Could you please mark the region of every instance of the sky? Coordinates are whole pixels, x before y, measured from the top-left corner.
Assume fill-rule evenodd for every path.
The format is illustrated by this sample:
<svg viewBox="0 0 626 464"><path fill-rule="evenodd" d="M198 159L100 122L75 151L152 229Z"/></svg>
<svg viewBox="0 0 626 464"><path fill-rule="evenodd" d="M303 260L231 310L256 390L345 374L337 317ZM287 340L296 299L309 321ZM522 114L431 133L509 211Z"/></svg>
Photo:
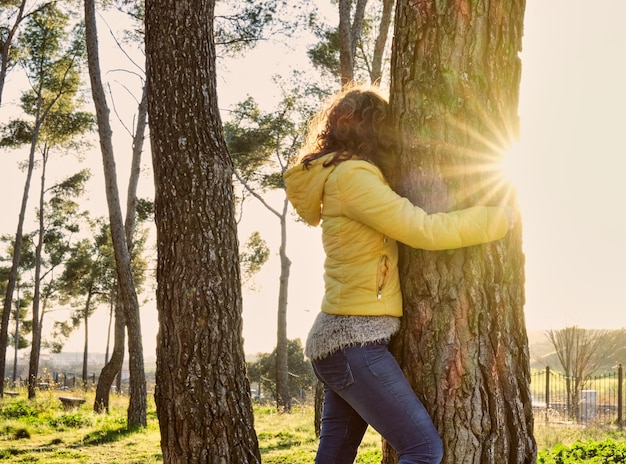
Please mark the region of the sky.
<svg viewBox="0 0 626 464"><path fill-rule="evenodd" d="M623 178L626 166L626 145L624 141L626 94L623 78L626 71L626 2L618 0L602 0L592 3L581 1L530 0L526 9L520 108L522 138L520 176L517 180L523 216L526 263L526 319L529 328L555 328L575 324L586 327L613 328L626 326L626 306L622 290L626 281L626 221L623 214L626 185Z"/></svg>
<svg viewBox="0 0 626 464"><path fill-rule="evenodd" d="M623 205L626 195L626 147L623 136L626 129L626 87L623 82L626 71L626 4L623 0L597 0L592 3L580 0L527 0L522 55L522 79L520 90L521 139L516 151L514 178L522 212L523 244L526 261L526 297L525 312L528 330L539 330L576 325L592 328L626 328L626 306L623 289L626 283L626 218ZM259 228L272 248L272 257L255 281L256 291L244 290L244 340L246 353L269 352L275 345L278 278L278 222L260 206L252 213L248 211L240 228L241 242L254 230ZM288 253L292 262L288 314L288 338L304 338L319 308L322 292L323 253L320 241L320 230L296 222L289 224ZM300 66L303 58L295 40L276 51L267 44L248 54L245 59L224 64L218 79L220 107L228 108L248 94L269 105L276 96L270 85L272 74L279 70ZM2 155L0 159L0 187L9 200L0 203L0 233L14 234L17 217L13 204L20 201L23 178L17 167L18 157ZM157 327L157 317L153 299L147 302L141 314L146 354L154 350ZM96 177L90 188L89 198L95 203L104 201L103 183ZM104 327L107 311L99 310L89 327ZM82 341L78 332L66 347L66 351L82 350ZM145 191L150 192L152 182L147 165L141 181ZM90 155L94 173L101 172L98 155ZM123 173L126 168L124 160L118 160L118 167ZM0 115L12 105L9 100L0 111ZM280 198L274 195L269 199L280 203Z"/></svg>
<svg viewBox="0 0 626 464"><path fill-rule="evenodd" d="M622 135L626 130L626 87L623 83L626 66L626 3L622 0L598 0L591 9L588 2L567 0L527 0L523 43L520 94L521 139L512 163L515 170L512 176L518 191L522 217L523 245L526 262L526 294L525 313L528 330L541 330L576 325L591 328L626 328L626 304L623 289L626 284L626 219L623 204L626 199L626 144ZM323 253L314 231L294 227L294 235L290 235L288 251L293 263L290 285L288 332L290 337L305 337L320 302ZM247 342L254 338L259 322L263 320L272 336L278 272L263 275L261 291L253 300L266 302L244 308L244 332ZM245 65L260 70L268 55L259 52L258 59L253 55ZM254 314L259 315L252 327L245 324ZM307 236L305 254L298 237Z"/></svg>

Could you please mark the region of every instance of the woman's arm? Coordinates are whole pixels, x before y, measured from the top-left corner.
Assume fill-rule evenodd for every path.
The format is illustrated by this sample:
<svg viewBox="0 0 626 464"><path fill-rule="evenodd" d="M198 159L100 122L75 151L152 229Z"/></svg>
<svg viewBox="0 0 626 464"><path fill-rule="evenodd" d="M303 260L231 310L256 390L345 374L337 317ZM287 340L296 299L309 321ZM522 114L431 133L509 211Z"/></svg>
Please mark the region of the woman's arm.
<svg viewBox="0 0 626 464"><path fill-rule="evenodd" d="M505 236L509 228L509 222L506 207L478 206L447 213L429 214L392 190L384 180L379 170L374 166L365 162L345 162L335 177L343 214L350 218L363 223L398 241L415 248L430 250L452 249L475 245L497 240Z"/></svg>

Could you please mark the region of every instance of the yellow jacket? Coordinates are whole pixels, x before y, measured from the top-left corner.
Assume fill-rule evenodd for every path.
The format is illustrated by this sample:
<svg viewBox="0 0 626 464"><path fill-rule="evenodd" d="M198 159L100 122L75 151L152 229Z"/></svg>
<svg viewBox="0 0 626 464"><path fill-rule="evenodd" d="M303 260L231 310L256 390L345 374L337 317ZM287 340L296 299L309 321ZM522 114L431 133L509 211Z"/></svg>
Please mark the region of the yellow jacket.
<svg viewBox="0 0 626 464"><path fill-rule="evenodd" d="M394 192L386 182L380 170L371 163L356 159L344 161L335 166L323 167L323 163L332 155L327 155L313 162L307 170L302 164L289 169L284 176L287 196L299 215L309 224L315 226L322 222L322 238L326 257L324 267L325 293L322 304L322 311L329 314L341 315L378 316L385 315L398 317L402 315L402 301L397 264L398 258L397 240L412 247L428 250L441 250L465 247L500 239L507 233L508 223L504 208L479 206L448 213L429 214Z"/></svg>

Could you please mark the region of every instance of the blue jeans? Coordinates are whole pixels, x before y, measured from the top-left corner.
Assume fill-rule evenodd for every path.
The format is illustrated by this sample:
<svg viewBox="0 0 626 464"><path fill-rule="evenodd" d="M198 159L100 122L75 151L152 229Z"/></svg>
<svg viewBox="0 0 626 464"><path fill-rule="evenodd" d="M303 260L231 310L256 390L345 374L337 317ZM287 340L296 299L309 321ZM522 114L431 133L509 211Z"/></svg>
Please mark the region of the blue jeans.
<svg viewBox="0 0 626 464"><path fill-rule="evenodd" d="M315 464L353 464L358 448L369 423L393 448L399 456L398 464L439 464L443 456L443 445L428 413L412 389L396 361L384 343L374 343L347 348L334 353L327 357L312 362L315 373L325 386L325 392L320 442L315 460Z"/></svg>

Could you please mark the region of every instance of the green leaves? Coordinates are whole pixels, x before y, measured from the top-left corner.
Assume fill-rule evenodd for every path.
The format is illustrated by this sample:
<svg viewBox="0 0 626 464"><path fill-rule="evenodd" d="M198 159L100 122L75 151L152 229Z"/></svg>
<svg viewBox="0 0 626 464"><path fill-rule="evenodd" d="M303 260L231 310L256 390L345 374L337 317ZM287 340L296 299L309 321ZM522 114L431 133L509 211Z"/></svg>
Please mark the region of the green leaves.
<svg viewBox="0 0 626 464"><path fill-rule="evenodd" d="M255 274L259 272L261 268L268 260L270 251L266 241L263 239L258 231L254 231L249 237L244 247L243 251L240 252L240 264L242 271L242 276L244 281L249 281Z"/></svg>
<svg viewBox="0 0 626 464"><path fill-rule="evenodd" d="M599 464L612 463L626 463L626 443L609 440L602 442L591 441L583 442L577 442L570 446L560 444L548 451L540 452L537 462L540 464L570 464L593 463Z"/></svg>

